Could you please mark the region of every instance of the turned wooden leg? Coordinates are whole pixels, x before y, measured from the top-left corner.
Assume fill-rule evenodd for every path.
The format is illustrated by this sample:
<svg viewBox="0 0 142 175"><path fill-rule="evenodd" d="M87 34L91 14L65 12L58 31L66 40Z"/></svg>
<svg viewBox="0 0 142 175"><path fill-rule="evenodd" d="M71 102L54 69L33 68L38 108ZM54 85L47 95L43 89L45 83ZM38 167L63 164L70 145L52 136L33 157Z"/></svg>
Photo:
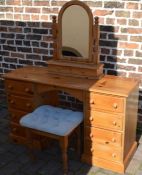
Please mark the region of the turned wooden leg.
<svg viewBox="0 0 142 175"><path fill-rule="evenodd" d="M62 152L63 167L64 173L66 174L68 170L68 158L67 154L68 142L68 136L64 136L66 137L61 137L60 140L60 145Z"/></svg>
<svg viewBox="0 0 142 175"><path fill-rule="evenodd" d="M32 160L35 160L36 158L34 154L34 149L32 135L31 130L28 128L26 128L26 132L27 144L30 157Z"/></svg>

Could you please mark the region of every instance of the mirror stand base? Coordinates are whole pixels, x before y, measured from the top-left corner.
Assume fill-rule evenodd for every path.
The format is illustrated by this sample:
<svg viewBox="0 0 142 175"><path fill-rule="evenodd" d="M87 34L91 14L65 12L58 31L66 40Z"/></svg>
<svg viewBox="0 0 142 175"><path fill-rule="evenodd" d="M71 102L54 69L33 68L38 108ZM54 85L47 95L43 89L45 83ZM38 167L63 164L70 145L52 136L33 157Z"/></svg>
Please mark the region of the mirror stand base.
<svg viewBox="0 0 142 175"><path fill-rule="evenodd" d="M79 64L71 62L70 63L68 62L64 62L55 60L51 60L47 62L48 66L48 72L52 74L67 76L71 77L75 77L89 79L97 79L95 80L102 78L103 74L103 64L96 64L98 65L93 64L89 64L79 63Z"/></svg>

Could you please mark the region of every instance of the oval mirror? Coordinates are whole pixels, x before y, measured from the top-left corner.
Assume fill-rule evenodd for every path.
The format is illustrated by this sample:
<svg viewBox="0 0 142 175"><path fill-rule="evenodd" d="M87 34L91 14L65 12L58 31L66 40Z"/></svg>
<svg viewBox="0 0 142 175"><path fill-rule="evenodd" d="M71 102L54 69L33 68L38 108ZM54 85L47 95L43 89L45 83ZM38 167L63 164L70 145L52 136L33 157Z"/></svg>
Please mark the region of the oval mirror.
<svg viewBox="0 0 142 175"><path fill-rule="evenodd" d="M81 61L90 59L91 58L92 46L93 17L91 11L88 6L83 3L79 1L70 1L63 6L59 14L59 29L61 29L59 32L59 47L60 47L59 51L60 51L59 55L61 59L67 59L76 60L80 59Z"/></svg>

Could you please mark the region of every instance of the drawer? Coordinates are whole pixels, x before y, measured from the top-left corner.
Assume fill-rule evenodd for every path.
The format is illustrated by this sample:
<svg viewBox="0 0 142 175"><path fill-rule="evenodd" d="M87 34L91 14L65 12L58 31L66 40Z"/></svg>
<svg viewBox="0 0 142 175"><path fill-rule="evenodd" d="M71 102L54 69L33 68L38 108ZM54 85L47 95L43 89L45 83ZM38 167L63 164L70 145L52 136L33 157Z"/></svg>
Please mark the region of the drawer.
<svg viewBox="0 0 142 175"><path fill-rule="evenodd" d="M90 97L88 97L89 99L88 100L90 101L89 106L89 108L102 110L106 111L117 112L123 113L124 111L124 99L120 97L108 95L93 93L91 93Z"/></svg>
<svg viewBox="0 0 142 175"><path fill-rule="evenodd" d="M11 134L19 136L26 137L26 135L25 128L24 128L21 126L17 124L13 123L11 123Z"/></svg>
<svg viewBox="0 0 142 175"><path fill-rule="evenodd" d="M85 127L85 139L91 140L96 143L98 143L104 145L110 145L120 147L122 146L122 134L120 133L106 130L92 127Z"/></svg>
<svg viewBox="0 0 142 175"><path fill-rule="evenodd" d="M13 93L17 93L25 95L33 95L33 87L32 83L28 82L19 81L13 80L5 80L5 85L7 92Z"/></svg>
<svg viewBox="0 0 142 175"><path fill-rule="evenodd" d="M89 109L86 113L85 122L86 125L91 126L99 127L108 129L112 129L118 131L122 131L123 129L123 116L121 115L117 115L105 112L101 112L96 110L93 110L89 111Z"/></svg>
<svg viewBox="0 0 142 175"><path fill-rule="evenodd" d="M85 140L85 144L84 149L85 154L88 154L93 156L97 158L100 158L105 159L111 161L116 161L118 162L122 161L122 153L121 148L117 148L109 145L98 144L94 143L93 145L87 140Z"/></svg>
<svg viewBox="0 0 142 175"><path fill-rule="evenodd" d="M12 108L21 110L29 112L33 111L34 108L33 105L34 107L33 103L33 99L31 98L26 98L12 95L8 95L8 102L9 108Z"/></svg>
<svg viewBox="0 0 142 175"><path fill-rule="evenodd" d="M9 108L10 117L11 121L18 124L21 117L27 114L27 112L18 110L10 109Z"/></svg>

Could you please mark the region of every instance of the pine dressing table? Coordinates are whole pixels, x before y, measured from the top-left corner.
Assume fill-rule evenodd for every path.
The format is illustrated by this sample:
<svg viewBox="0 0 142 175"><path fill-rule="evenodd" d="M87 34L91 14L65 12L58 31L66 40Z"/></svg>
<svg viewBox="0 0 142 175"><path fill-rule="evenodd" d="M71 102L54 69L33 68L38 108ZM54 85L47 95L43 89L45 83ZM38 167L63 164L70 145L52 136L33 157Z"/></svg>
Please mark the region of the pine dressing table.
<svg viewBox="0 0 142 175"><path fill-rule="evenodd" d="M58 24L56 20L53 16L54 57L54 59L48 62L48 67L43 67L29 66L15 70L4 75L8 102L8 107L11 117L10 121L11 125L11 130L10 135L13 140L14 141L21 144L26 144L25 130L19 125L19 120L22 116L43 104L49 104L55 106L59 104L58 91L63 91L68 93L83 102L84 122L84 133L82 161L87 163L118 172L124 172L132 157L137 147L136 138L136 131L138 100L138 81L134 79L111 76L107 75L103 77L103 65L99 63L98 45L99 41L99 35L98 18L95 18L95 23L93 27L93 17L89 7L82 2L78 1L70 1L63 6L59 14ZM83 32L80 28L77 34L71 32L71 39L69 36L68 29L72 30L74 26L68 24L66 28L66 22L73 17L71 11L78 17L81 24L82 22L82 17L86 20L85 24L89 26ZM39 147L45 142L44 138L37 138L35 135L35 147ZM74 45L72 38L77 37L77 36L81 46ZM87 41L87 45L83 45L83 41ZM77 35L82 32L84 34L80 36ZM75 22L76 30L77 32L77 24ZM72 56L68 56L69 53L74 55Z"/></svg>

